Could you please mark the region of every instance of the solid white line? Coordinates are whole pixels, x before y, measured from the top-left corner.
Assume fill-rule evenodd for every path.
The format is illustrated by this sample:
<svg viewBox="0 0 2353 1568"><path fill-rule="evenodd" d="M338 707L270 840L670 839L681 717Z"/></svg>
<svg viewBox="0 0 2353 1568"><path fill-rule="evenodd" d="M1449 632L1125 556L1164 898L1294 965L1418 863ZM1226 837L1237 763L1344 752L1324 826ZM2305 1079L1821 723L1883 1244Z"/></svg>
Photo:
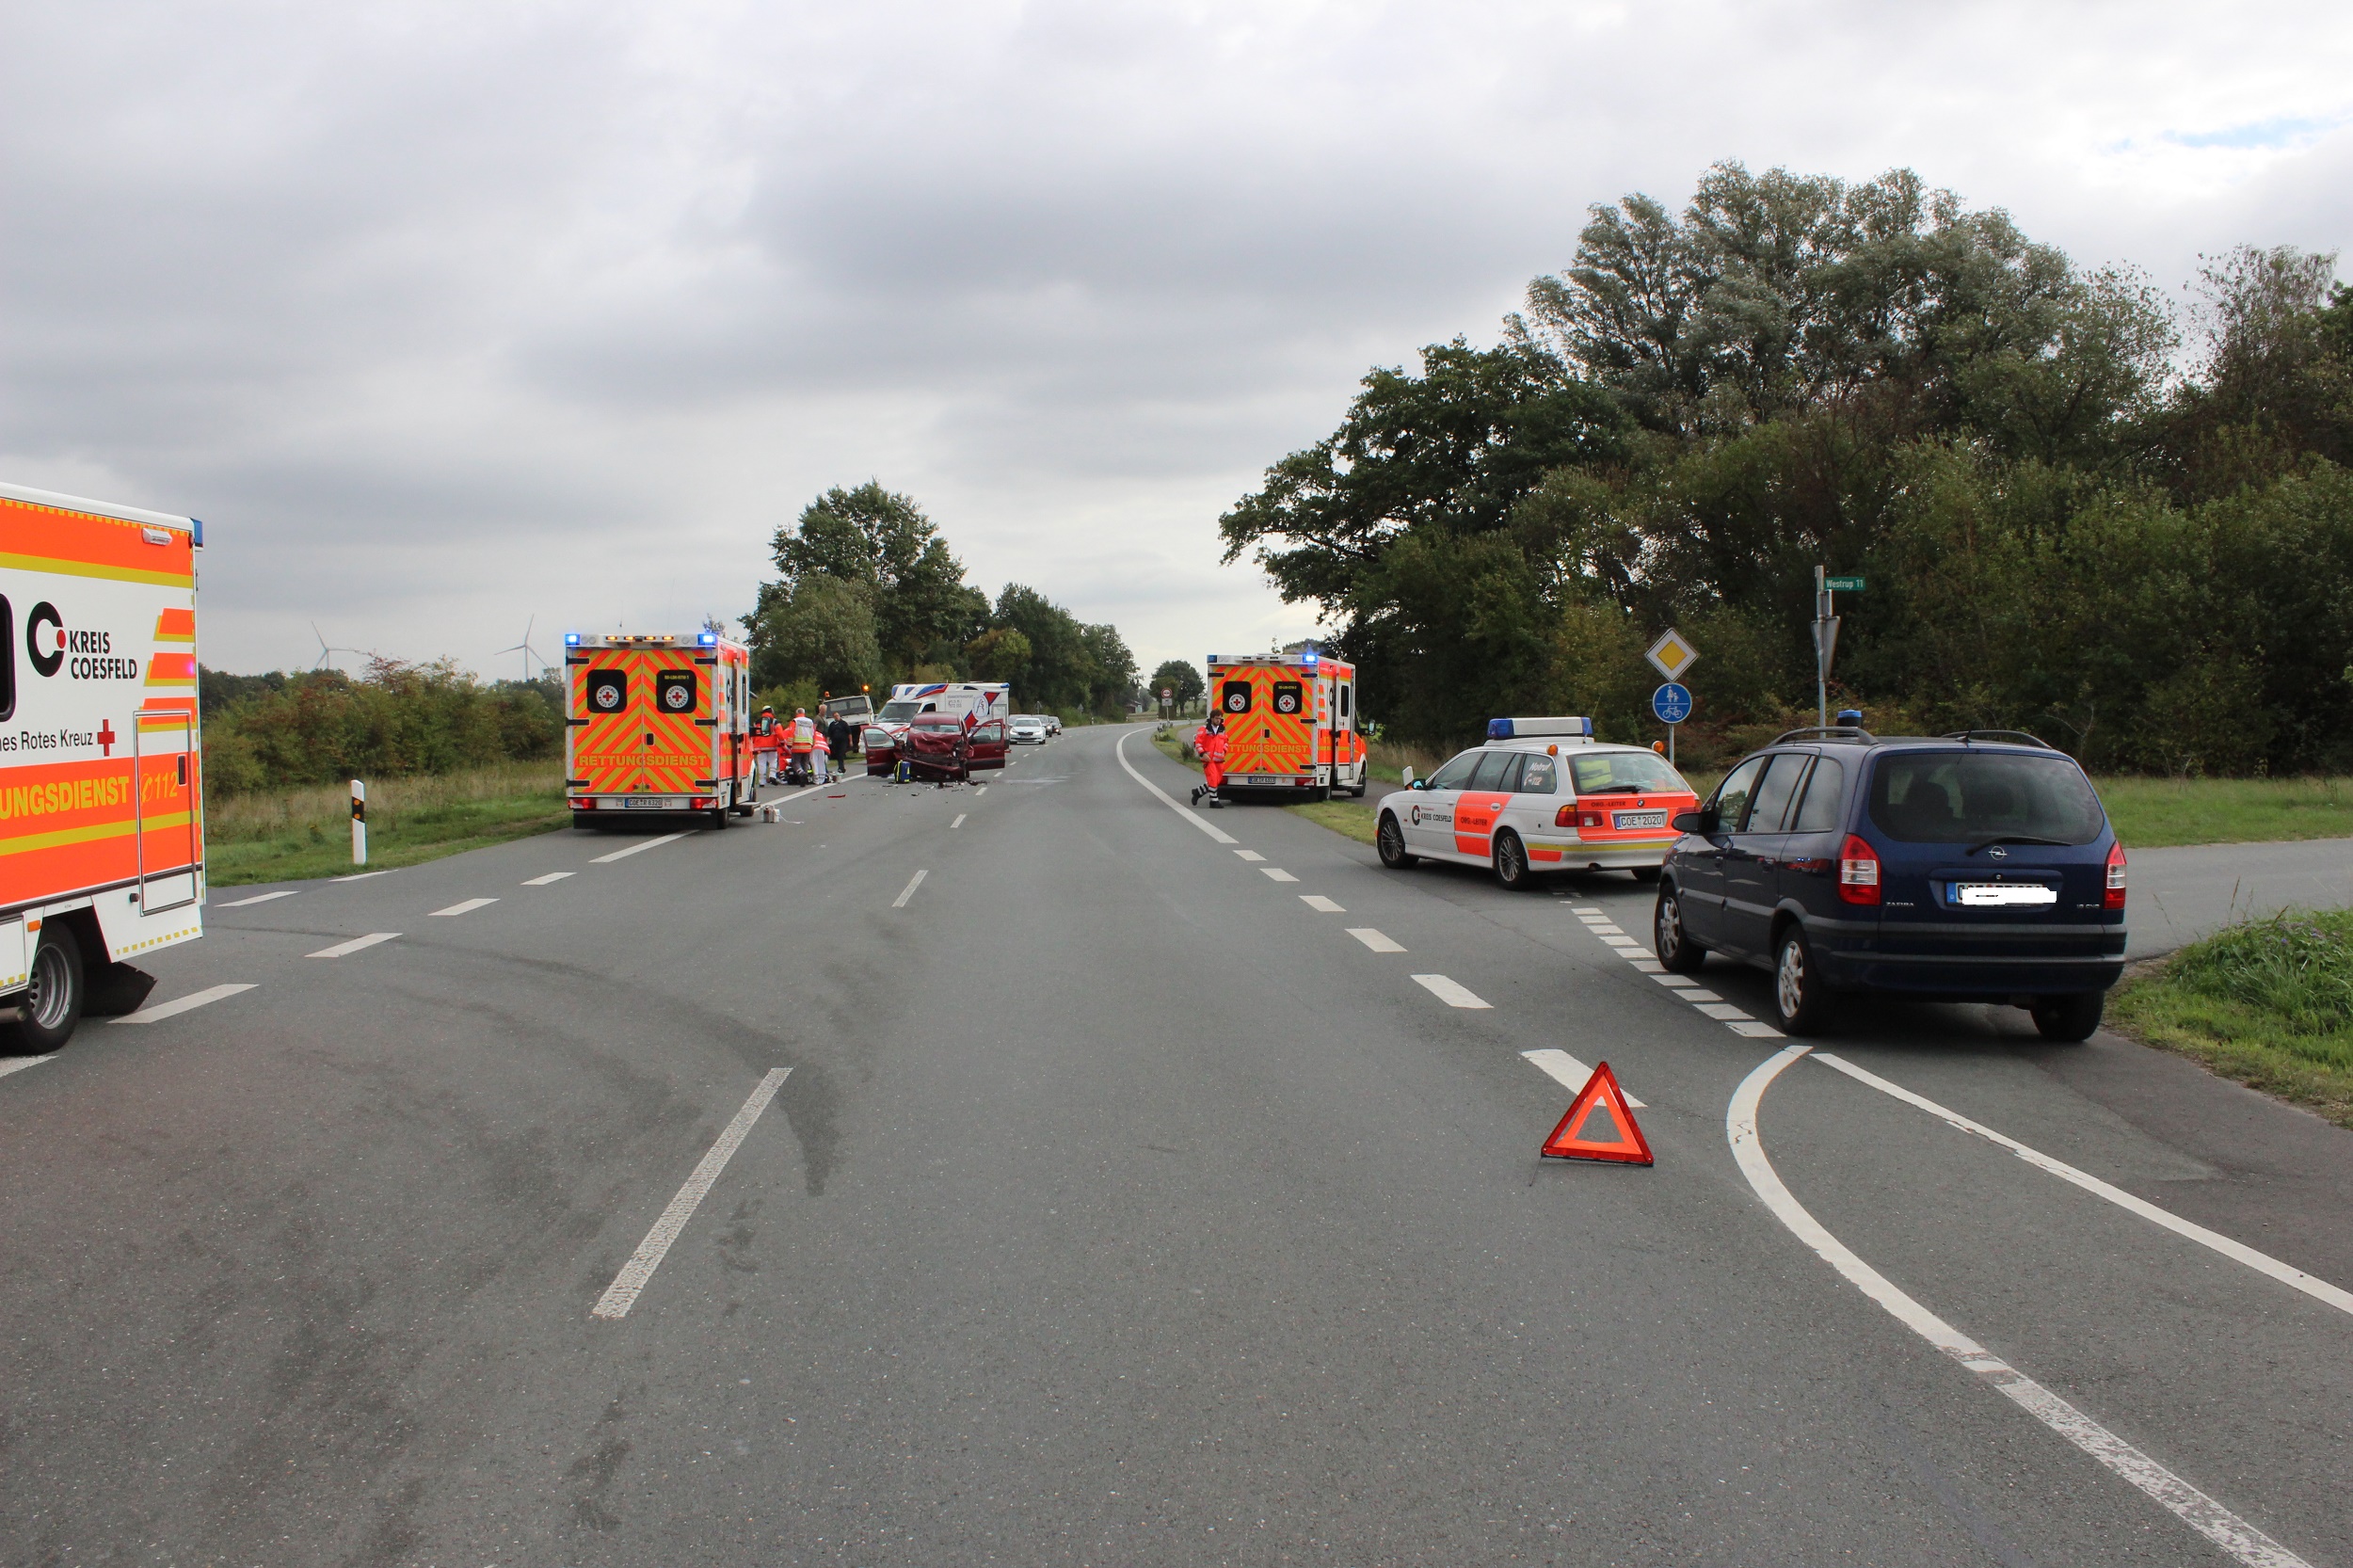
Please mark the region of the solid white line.
<svg viewBox="0 0 2353 1568"><path fill-rule="evenodd" d="M349 954L400 936L400 933L373 933L307 954L311 958L334 958Z"/></svg>
<svg viewBox="0 0 2353 1568"><path fill-rule="evenodd" d="M1452 1007L1469 1009L1489 1009L1491 1005L1463 985L1443 974L1417 974L1411 978Z"/></svg>
<svg viewBox="0 0 2353 1568"><path fill-rule="evenodd" d="M383 870L348 874L328 879L328 885L360 881L389 874L399 868L388 868Z"/></svg>
<svg viewBox="0 0 2353 1568"><path fill-rule="evenodd" d="M1581 1091L1592 1078L1592 1070L1577 1058L1562 1050L1547 1048L1523 1051L1522 1056L1573 1091ZM1625 1090L1622 1081L1620 1087L1630 1109L1647 1109L1646 1104Z"/></svg>
<svg viewBox="0 0 2353 1568"><path fill-rule="evenodd" d="M131 1014L114 1018L115 1024L144 1024L155 1022L255 988L249 982L220 984L165 1002L146 1007Z"/></svg>
<svg viewBox="0 0 2353 1568"><path fill-rule="evenodd" d="M1785 1048L1753 1070L1738 1087L1727 1109L1727 1134L1736 1160L1754 1192L1775 1218L1841 1274L1899 1321L2250 1568L2311 1568L2305 1560L1966 1336L1892 1284L1823 1227L1789 1192L1764 1152L1756 1125L1762 1095L1778 1075L1811 1048L1799 1044Z"/></svg>
<svg viewBox="0 0 2353 1568"><path fill-rule="evenodd" d="M914 893L928 875L927 868L918 871L891 904L892 909L905 906Z"/></svg>
<svg viewBox="0 0 2353 1568"><path fill-rule="evenodd" d="M1141 774L1125 757L1125 745L1134 731L1130 731L1117 742L1114 748L1116 759L1130 776L1183 820L1203 831L1216 842L1225 845L1234 845L1237 840L1175 800Z"/></svg>
<svg viewBox="0 0 2353 1568"><path fill-rule="evenodd" d="M1260 853L1247 849L1237 849L1234 853L1241 858L1246 862L1262 862L1264 857Z"/></svg>
<svg viewBox="0 0 2353 1568"><path fill-rule="evenodd" d="M0 1078L55 1060L56 1052L50 1054L0 1062Z"/></svg>
<svg viewBox="0 0 2353 1568"><path fill-rule="evenodd" d="M429 913L429 918L456 917L498 902L495 898L477 897Z"/></svg>
<svg viewBox="0 0 2353 1568"><path fill-rule="evenodd" d="M1402 952L1408 950L1375 928L1346 928L1348 933L1369 950L1378 952Z"/></svg>
<svg viewBox="0 0 2353 1568"><path fill-rule="evenodd" d="M592 1310L592 1316L612 1320L625 1317L664 1256L792 1069L770 1069L687 1179Z"/></svg>
<svg viewBox="0 0 2353 1568"><path fill-rule="evenodd" d="M526 887L538 887L551 885L555 882L575 875L573 872L554 872L531 879L526 880L520 885Z"/></svg>
<svg viewBox="0 0 2353 1568"><path fill-rule="evenodd" d="M1345 908L1333 900L1323 895L1300 895L1303 902L1315 910L1325 913L1345 913Z"/></svg>
<svg viewBox="0 0 2353 1568"><path fill-rule="evenodd" d="M264 903L295 895L300 889L281 889L226 903L220 906L225 908L243 907Z"/></svg>
<svg viewBox="0 0 2353 1568"><path fill-rule="evenodd" d="M950 825L952 830L959 828L969 813L959 813L952 822Z"/></svg>
<svg viewBox="0 0 2353 1568"><path fill-rule="evenodd" d="M1294 875L1280 868L1260 867L1262 873L1277 883L1294 883L1298 880Z"/></svg>
<svg viewBox="0 0 2353 1568"><path fill-rule="evenodd" d="M685 832L677 832L648 839L619 850L592 859L592 864L604 864L613 862L687 837Z"/></svg>
<svg viewBox="0 0 2353 1568"><path fill-rule="evenodd" d="M2353 1293L2162 1208L2076 1168L1997 1132L1967 1117L1834 1055L1817 1053L1814 1059L1896 1098L1932 1114L1956 1128L1978 1136L2069 1183L2348 1314L2353 1314Z"/></svg>

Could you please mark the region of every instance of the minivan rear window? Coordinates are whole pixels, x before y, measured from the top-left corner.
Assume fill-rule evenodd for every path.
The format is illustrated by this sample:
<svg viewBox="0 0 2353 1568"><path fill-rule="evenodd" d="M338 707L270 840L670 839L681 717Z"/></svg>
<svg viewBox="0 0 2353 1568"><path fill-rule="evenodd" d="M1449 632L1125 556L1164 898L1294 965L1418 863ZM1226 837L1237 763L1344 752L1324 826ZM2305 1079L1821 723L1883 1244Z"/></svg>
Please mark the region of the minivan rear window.
<svg viewBox="0 0 2353 1568"><path fill-rule="evenodd" d="M2106 819L2082 771L2068 758L1979 753L1932 753L1883 755L1877 762L1870 786L1868 813L1874 824L1891 839L1908 842L1980 842L1999 839L2038 839L2069 845L2088 843L2100 836Z"/></svg>

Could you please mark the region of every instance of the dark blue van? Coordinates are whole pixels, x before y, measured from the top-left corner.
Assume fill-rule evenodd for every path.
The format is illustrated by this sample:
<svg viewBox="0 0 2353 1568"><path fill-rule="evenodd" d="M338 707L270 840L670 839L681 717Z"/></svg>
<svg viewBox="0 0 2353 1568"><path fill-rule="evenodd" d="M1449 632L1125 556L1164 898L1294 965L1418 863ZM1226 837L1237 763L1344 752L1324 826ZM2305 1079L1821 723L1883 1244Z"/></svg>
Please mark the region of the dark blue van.
<svg viewBox="0 0 2353 1568"><path fill-rule="evenodd" d="M1655 917L1655 952L1670 971L1691 973L1711 951L1769 970L1782 1029L1796 1035L1818 1031L1841 992L1897 993L1924 1000L2005 1002L2027 1009L2044 1038L2078 1042L2092 1033L2124 962L2125 857L2090 783L2074 760L2028 734L1976 730L1937 738L1877 737L1858 728L1795 730L1735 766L1704 806L1673 819L1680 837L1665 858Z"/></svg>

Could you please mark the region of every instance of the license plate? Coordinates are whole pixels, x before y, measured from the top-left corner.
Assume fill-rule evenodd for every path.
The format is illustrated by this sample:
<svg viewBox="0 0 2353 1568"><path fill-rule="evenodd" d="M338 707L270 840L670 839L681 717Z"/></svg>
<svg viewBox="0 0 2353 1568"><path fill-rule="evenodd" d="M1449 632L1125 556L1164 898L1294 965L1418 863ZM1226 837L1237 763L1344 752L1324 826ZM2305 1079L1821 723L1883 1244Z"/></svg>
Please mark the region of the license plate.
<svg viewBox="0 0 2353 1568"><path fill-rule="evenodd" d="M1957 884L1951 885L1952 902L1963 906L1989 907L2045 907L2055 905L2059 901L2057 890L2047 886L2006 884L2002 885Z"/></svg>
<svg viewBox="0 0 2353 1568"><path fill-rule="evenodd" d="M622 804L627 808L667 808L671 803L665 798L624 797Z"/></svg>
<svg viewBox="0 0 2353 1568"><path fill-rule="evenodd" d="M1634 829L1663 828L1667 823L1667 813L1663 810L1658 811L1621 812L1613 814L1613 822L1616 829L1623 831Z"/></svg>

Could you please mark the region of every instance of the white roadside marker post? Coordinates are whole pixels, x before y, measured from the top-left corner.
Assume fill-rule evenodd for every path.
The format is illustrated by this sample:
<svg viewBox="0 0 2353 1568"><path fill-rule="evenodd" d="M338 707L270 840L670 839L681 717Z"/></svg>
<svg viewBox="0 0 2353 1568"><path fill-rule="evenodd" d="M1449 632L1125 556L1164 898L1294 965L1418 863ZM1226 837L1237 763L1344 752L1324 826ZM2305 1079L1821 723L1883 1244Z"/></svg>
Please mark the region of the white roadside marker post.
<svg viewBox="0 0 2353 1568"><path fill-rule="evenodd" d="M363 780L354 778L351 782L351 833L353 864L362 866L367 863L367 843L365 815L366 788Z"/></svg>

